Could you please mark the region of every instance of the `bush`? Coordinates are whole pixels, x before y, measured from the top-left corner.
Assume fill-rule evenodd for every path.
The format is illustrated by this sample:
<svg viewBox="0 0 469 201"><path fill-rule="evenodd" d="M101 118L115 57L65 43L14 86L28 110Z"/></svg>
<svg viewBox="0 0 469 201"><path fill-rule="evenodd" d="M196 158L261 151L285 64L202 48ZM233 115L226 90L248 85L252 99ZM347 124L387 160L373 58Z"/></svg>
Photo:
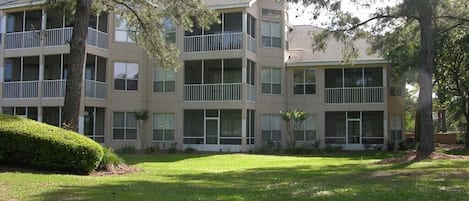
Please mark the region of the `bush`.
<svg viewBox="0 0 469 201"><path fill-rule="evenodd" d="M122 154L135 154L136 152L136 148L131 144L126 144L125 146L120 149L119 149L115 152Z"/></svg>
<svg viewBox="0 0 469 201"><path fill-rule="evenodd" d="M151 147L147 147L145 150L145 153L148 154L152 154L158 151L158 149L154 146L149 146Z"/></svg>
<svg viewBox="0 0 469 201"><path fill-rule="evenodd" d="M120 164L124 163L124 160L114 153L113 149L109 147L104 147L103 150L104 155L98 167L98 169L105 170L107 165L112 165L116 166Z"/></svg>
<svg viewBox="0 0 469 201"><path fill-rule="evenodd" d="M103 156L103 150L101 145L86 137L77 133L31 120L23 118L6 115L0 115L0 162L15 165L20 165L45 170L57 170L72 173L85 174L97 168Z"/></svg>

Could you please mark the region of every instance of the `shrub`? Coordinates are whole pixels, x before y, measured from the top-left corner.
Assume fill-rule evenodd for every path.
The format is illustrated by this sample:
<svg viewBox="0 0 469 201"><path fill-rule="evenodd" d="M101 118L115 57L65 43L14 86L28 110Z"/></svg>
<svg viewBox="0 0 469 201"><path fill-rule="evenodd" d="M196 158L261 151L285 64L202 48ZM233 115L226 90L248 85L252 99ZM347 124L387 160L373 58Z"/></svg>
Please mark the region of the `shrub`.
<svg viewBox="0 0 469 201"><path fill-rule="evenodd" d="M103 156L103 150L101 145L86 137L77 133L31 120L23 118L6 115L0 115L0 162L10 164L19 165L46 170L55 170L73 173L85 174L97 168Z"/></svg>
<svg viewBox="0 0 469 201"><path fill-rule="evenodd" d="M147 154L151 154L155 153L158 149L154 146L149 146L151 147L147 147L145 150L146 155Z"/></svg>
<svg viewBox="0 0 469 201"><path fill-rule="evenodd" d="M120 149L119 149L115 152L122 154L135 154L136 152L136 148L131 144L126 144L125 146Z"/></svg>
<svg viewBox="0 0 469 201"><path fill-rule="evenodd" d="M102 159L98 167L98 169L105 170L107 165L113 165L115 166L124 163L124 160L114 153L113 149L109 147L103 147L103 152L104 154Z"/></svg>

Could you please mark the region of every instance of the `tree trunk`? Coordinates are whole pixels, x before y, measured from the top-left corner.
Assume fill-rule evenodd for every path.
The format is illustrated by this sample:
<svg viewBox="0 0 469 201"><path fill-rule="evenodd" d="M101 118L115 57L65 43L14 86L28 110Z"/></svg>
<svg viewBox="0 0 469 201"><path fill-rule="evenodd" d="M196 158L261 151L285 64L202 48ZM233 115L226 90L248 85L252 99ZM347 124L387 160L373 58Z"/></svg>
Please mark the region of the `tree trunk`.
<svg viewBox="0 0 469 201"><path fill-rule="evenodd" d="M434 140L432 114L432 91L433 85L432 81L433 67L433 60L434 56L433 51L433 33L432 24L433 12L431 6L431 1L424 0L420 1L420 5L417 10L419 15L420 31L421 37L420 42L421 48L419 66L419 74L418 81L420 88L418 102L418 110L420 114L420 123L419 127L420 141L417 151L417 158L427 158L434 150Z"/></svg>
<svg viewBox="0 0 469 201"><path fill-rule="evenodd" d="M415 114L414 131L414 141L415 143L419 143L420 141L420 114L418 110L417 110Z"/></svg>
<svg viewBox="0 0 469 201"><path fill-rule="evenodd" d="M469 149L469 101L468 103L468 108L465 108L465 112L464 115L466 120L465 137L465 149Z"/></svg>
<svg viewBox="0 0 469 201"><path fill-rule="evenodd" d="M76 8L74 17L72 38L70 44L70 67L67 74L66 92L64 100L63 115L63 121L65 124L65 128L75 131L78 131L78 125L80 108L81 92L82 86L83 66L84 66L87 31L91 9L91 0L76 0Z"/></svg>

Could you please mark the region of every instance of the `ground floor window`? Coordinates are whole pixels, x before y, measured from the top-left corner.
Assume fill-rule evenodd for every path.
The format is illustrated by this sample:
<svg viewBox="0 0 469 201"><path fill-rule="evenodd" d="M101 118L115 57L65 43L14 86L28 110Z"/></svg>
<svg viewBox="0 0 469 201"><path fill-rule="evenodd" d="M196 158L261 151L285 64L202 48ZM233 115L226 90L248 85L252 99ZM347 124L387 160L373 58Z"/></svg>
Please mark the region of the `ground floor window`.
<svg viewBox="0 0 469 201"><path fill-rule="evenodd" d="M153 116L153 141L162 142L173 142L175 139L175 117L174 113L154 113Z"/></svg>
<svg viewBox="0 0 469 201"><path fill-rule="evenodd" d="M241 145L242 125L241 110L220 110L217 109L213 110L184 110L184 144L210 144L215 145L219 144L234 145Z"/></svg>
<svg viewBox="0 0 469 201"><path fill-rule="evenodd" d="M43 122L57 127L61 127L63 122L62 121L62 116L63 112L62 111L62 107L43 107L42 110L42 120Z"/></svg>
<svg viewBox="0 0 469 201"><path fill-rule="evenodd" d="M301 126L294 131L295 133L296 141L301 142L310 142L315 141L317 140L316 135L316 116L314 115L307 115L306 119L301 123Z"/></svg>
<svg viewBox="0 0 469 201"><path fill-rule="evenodd" d="M136 140L137 138L137 123L136 119L135 114L134 112L114 112L113 115L113 140Z"/></svg>
<svg viewBox="0 0 469 201"><path fill-rule="evenodd" d="M383 144L384 140L383 111L351 111L349 112L325 112L326 120L326 131L325 140L326 144Z"/></svg>
<svg viewBox="0 0 469 201"><path fill-rule="evenodd" d="M402 116L398 115L391 115L390 122L390 140L393 142L402 140Z"/></svg>
<svg viewBox="0 0 469 201"><path fill-rule="evenodd" d="M280 142L281 140L281 116L279 115L265 114L261 116L262 126L262 132L261 130L262 136L262 141L265 142Z"/></svg>
<svg viewBox="0 0 469 201"><path fill-rule="evenodd" d="M3 107L2 109L2 113L4 114L20 116L29 118L37 121L38 117L38 111L37 107Z"/></svg>
<svg viewBox="0 0 469 201"><path fill-rule="evenodd" d="M246 134L247 138L246 140L246 144L254 144L255 142L255 111L253 110L247 110L246 128Z"/></svg>
<svg viewBox="0 0 469 201"><path fill-rule="evenodd" d="M94 107L85 107L84 120L84 135L94 140L99 143L104 143L105 123L105 110L104 108Z"/></svg>

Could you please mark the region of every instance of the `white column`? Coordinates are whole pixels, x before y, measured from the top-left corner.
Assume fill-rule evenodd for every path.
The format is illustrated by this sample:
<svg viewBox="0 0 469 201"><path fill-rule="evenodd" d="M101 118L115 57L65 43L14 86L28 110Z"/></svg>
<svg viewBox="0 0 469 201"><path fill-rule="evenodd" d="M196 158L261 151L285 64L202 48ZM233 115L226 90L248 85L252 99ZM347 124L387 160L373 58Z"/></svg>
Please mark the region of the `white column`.
<svg viewBox="0 0 469 201"><path fill-rule="evenodd" d="M2 65L0 65L0 83L4 82L4 66Z"/></svg>
<svg viewBox="0 0 469 201"><path fill-rule="evenodd" d="M83 134L84 134L84 116L80 115L78 121L79 119L78 124L78 133Z"/></svg>
<svg viewBox="0 0 469 201"><path fill-rule="evenodd" d="M241 141L242 139L241 146L241 151L245 152L249 151L247 149L247 143L246 145L247 137L246 129L247 127L246 121L247 119L247 111L246 109L242 109L242 117L241 134Z"/></svg>

